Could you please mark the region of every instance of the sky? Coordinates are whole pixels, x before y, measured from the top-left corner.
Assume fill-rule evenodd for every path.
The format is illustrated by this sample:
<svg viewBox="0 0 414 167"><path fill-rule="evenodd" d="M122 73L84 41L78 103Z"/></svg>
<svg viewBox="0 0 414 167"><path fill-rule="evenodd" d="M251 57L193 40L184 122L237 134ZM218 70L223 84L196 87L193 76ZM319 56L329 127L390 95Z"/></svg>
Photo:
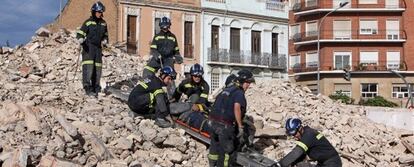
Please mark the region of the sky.
<svg viewBox="0 0 414 167"><path fill-rule="evenodd" d="M6 45L6 41L9 41L10 46L16 46L14 45L24 44L28 42L34 34L37 29L46 24L53 22L58 15L60 6L60 2L62 2L62 9L67 0L1 0L0 11L0 46Z"/></svg>

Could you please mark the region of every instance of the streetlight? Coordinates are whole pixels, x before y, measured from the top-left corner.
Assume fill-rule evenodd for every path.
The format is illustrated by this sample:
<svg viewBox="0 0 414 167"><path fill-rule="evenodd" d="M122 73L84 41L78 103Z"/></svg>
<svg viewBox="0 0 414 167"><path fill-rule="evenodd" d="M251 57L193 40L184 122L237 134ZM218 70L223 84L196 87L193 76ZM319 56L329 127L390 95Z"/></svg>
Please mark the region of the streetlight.
<svg viewBox="0 0 414 167"><path fill-rule="evenodd" d="M317 74L317 94L321 93L320 92L320 63L321 59L320 52L320 32L321 26L325 18L330 14L347 5L350 2L341 2L337 8L336 8L332 11L328 13L323 17L319 23L318 28L317 46L318 61Z"/></svg>

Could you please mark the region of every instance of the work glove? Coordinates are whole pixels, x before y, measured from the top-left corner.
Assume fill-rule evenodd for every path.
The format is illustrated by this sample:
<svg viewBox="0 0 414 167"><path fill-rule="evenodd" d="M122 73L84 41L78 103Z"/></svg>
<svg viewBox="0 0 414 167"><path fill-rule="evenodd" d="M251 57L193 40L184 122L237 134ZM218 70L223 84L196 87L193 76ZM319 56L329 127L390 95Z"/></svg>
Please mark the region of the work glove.
<svg viewBox="0 0 414 167"><path fill-rule="evenodd" d="M200 109L197 104L193 104L192 106L192 110L195 111L200 111Z"/></svg>
<svg viewBox="0 0 414 167"><path fill-rule="evenodd" d="M80 45L84 43L85 39L84 38L80 38L78 39L77 40L78 44Z"/></svg>
<svg viewBox="0 0 414 167"><path fill-rule="evenodd" d="M237 137L241 145L242 144L245 142L244 139L244 128L243 127L239 127L238 129L238 133L236 137Z"/></svg>
<svg viewBox="0 0 414 167"><path fill-rule="evenodd" d="M108 41L109 40L105 39L102 41L102 45L106 48L108 47Z"/></svg>
<svg viewBox="0 0 414 167"><path fill-rule="evenodd" d="M281 167L281 165L277 162L271 165L273 166L270 167Z"/></svg>
<svg viewBox="0 0 414 167"><path fill-rule="evenodd" d="M177 55L174 56L175 62L176 63L178 64L182 64L183 62L183 57L182 56L177 54Z"/></svg>

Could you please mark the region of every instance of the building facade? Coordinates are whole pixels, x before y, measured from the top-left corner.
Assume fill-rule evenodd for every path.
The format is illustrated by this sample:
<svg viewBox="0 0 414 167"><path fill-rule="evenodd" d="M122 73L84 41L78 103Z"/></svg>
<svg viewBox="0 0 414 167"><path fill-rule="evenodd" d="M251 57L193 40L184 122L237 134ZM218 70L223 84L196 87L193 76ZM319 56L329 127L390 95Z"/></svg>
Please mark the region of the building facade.
<svg viewBox="0 0 414 167"><path fill-rule="evenodd" d="M212 91L224 85L225 80L231 73L235 73L242 68L247 68L252 70L257 80L272 78L287 78L286 72L288 47L288 3L276 0L201 0L201 19L202 23L201 30L201 46L202 64L205 68L205 79L210 84Z"/></svg>
<svg viewBox="0 0 414 167"><path fill-rule="evenodd" d="M290 79L304 86L308 86L313 92L317 93L318 81L317 77L318 71L318 62L320 62L320 78L319 83L320 93L327 95L333 94L340 91L354 98L356 102L377 96L380 96L404 106L408 97L408 88L400 78L388 70L393 70L401 74L410 83L414 83L414 55L409 54L414 51L410 37L414 32L411 28L413 15L408 7L414 5L414 1L402 0L291 0L290 4L289 21L290 30L289 37L289 75ZM351 71L351 81L344 80L344 69ZM340 3L349 2L343 7L334 12ZM322 18L332 11L334 11L329 15L321 22ZM318 57L318 42L320 46ZM320 36L318 41L318 32Z"/></svg>

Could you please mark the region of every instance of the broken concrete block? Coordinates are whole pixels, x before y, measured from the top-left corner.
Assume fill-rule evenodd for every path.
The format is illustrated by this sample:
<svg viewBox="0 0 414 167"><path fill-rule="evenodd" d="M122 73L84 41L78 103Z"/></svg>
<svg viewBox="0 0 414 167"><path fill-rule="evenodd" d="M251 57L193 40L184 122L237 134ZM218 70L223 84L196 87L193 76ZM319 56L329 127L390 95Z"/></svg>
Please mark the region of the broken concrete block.
<svg viewBox="0 0 414 167"><path fill-rule="evenodd" d="M37 115L30 107L23 105L18 105L21 112L22 111L25 115L25 121L27 129L30 132L39 132L41 129L41 127L39 119Z"/></svg>
<svg viewBox="0 0 414 167"><path fill-rule="evenodd" d="M81 167L81 165L77 164L67 161L59 159L50 155L47 155L42 157L38 166L39 167Z"/></svg>
<svg viewBox="0 0 414 167"><path fill-rule="evenodd" d="M44 37L49 37L49 36L51 33L49 30L43 27L41 27L35 32L37 36Z"/></svg>
<svg viewBox="0 0 414 167"><path fill-rule="evenodd" d="M110 153L109 151L101 140L94 134L89 134L91 135L88 135L89 142L91 143L92 149L94 153L98 159L99 160L106 160L113 157Z"/></svg>
<svg viewBox="0 0 414 167"><path fill-rule="evenodd" d="M78 136L78 132L76 128L70 123L68 123L64 117L60 114L56 114L55 117L55 118L60 124L66 132L68 134L73 138L77 137Z"/></svg>
<svg viewBox="0 0 414 167"><path fill-rule="evenodd" d="M128 150L132 148L133 144L133 141L125 138L123 137L122 137L117 140L117 144L116 147L124 150Z"/></svg>

